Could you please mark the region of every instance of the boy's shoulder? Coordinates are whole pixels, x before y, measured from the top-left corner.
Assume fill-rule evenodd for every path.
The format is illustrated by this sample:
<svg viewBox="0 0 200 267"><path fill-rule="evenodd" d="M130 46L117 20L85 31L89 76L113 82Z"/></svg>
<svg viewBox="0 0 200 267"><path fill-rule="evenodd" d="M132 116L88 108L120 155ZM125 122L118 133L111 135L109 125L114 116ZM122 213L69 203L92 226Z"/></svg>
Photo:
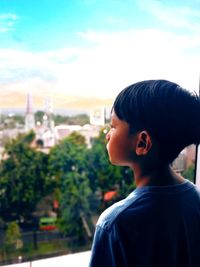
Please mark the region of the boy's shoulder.
<svg viewBox="0 0 200 267"><path fill-rule="evenodd" d="M171 201L174 201L174 196L176 199L184 193L192 189L191 196L193 198L199 203L198 198L200 201L200 194L196 187L189 181L185 180L183 184L173 186L159 187L146 187L134 190L128 197L114 204L107 209L100 215L97 225L98 226L105 230L109 230L114 223L120 224L123 222L128 222L131 217L131 222L135 222L139 219L144 216L149 216L149 212L156 212L158 208L161 209L164 202L169 201L170 196L172 198Z"/></svg>
<svg viewBox="0 0 200 267"><path fill-rule="evenodd" d="M126 198L114 204L105 210L100 216L97 223L97 226L101 226L99 227L106 229L104 230L109 230L113 223L117 221L115 220L118 220L121 214L125 212L129 207L133 206L136 201L141 197L141 194L138 194L137 190L135 190Z"/></svg>

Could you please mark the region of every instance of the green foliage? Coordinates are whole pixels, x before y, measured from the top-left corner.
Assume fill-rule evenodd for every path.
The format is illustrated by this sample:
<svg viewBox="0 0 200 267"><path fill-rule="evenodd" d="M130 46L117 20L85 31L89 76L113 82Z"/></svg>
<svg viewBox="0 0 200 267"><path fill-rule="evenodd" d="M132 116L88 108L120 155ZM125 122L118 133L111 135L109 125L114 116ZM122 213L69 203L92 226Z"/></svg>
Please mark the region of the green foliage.
<svg viewBox="0 0 200 267"><path fill-rule="evenodd" d="M45 154L30 147L30 144L34 137L34 133L31 132L27 135L22 135L15 139L10 141L5 147L8 158L0 163L0 212L2 217L5 221L22 220L26 220L30 219L37 203L42 197L49 193L52 189L53 183L48 174L48 155Z"/></svg>
<svg viewBox="0 0 200 267"><path fill-rule="evenodd" d="M57 125L64 124L68 124L68 119L69 117L68 116L64 116L57 114L58 115L54 115L53 118L56 126Z"/></svg>
<svg viewBox="0 0 200 267"><path fill-rule="evenodd" d="M86 147L86 142L85 137L80 134L77 132L73 132L65 139L69 142L76 146L79 146L82 147L85 151Z"/></svg>
<svg viewBox="0 0 200 267"><path fill-rule="evenodd" d="M37 204L42 202L48 196L59 201L59 206L58 212L60 225L61 230L67 235L84 239L88 234L88 227L91 231L91 219L92 213L100 212L115 201L125 197L133 188L133 173L127 168L123 168L112 165L109 161L106 148L105 132L103 128L98 137L93 140L92 148L88 149L86 142L84 137L78 133L74 132L51 149L48 155L36 150L31 147L32 142L35 137L34 131L26 135L21 135L17 138L8 142L5 147L7 158L0 163L0 212L1 216L4 221L19 221L23 220L28 221L32 216L36 209ZM105 203L104 198L104 194L111 190L116 190L117 194L114 200Z"/></svg>
<svg viewBox="0 0 200 267"><path fill-rule="evenodd" d="M85 162L86 146L85 140L83 136L77 133L72 133L71 135L64 139L57 145L52 148L50 152L49 164L49 168L50 168L52 174L57 175L57 177L68 172L70 172L74 170L75 169L79 171L83 170L85 166Z"/></svg>
<svg viewBox="0 0 200 267"><path fill-rule="evenodd" d="M52 114L52 117L55 123L55 125L65 124L74 125L80 125L82 126L89 123L89 116L86 114L80 114L72 116L66 116L58 114ZM37 111L35 114L35 120L38 121L42 122L43 121L43 117L45 113L42 111Z"/></svg>
<svg viewBox="0 0 200 267"><path fill-rule="evenodd" d="M55 123L55 125L65 124L74 125L80 125L82 126L86 124L89 124L89 116L86 114L79 114L72 116L68 116L57 114L52 114L52 117ZM3 121L4 127L4 128L8 129L12 129L16 128L17 124L22 125L24 125L25 121L25 117L24 115L20 115L16 114L11 117L8 117L8 115L2 115L1 118L2 123ZM35 118L35 121L38 121L42 122L43 121L43 117L45 114L45 112L40 110L39 110L34 113Z"/></svg>
<svg viewBox="0 0 200 267"><path fill-rule="evenodd" d="M21 236L20 229L17 223L13 221L9 223L7 228L5 238L5 242L6 246L12 247L16 247L17 246L17 242L20 240Z"/></svg>
<svg viewBox="0 0 200 267"><path fill-rule="evenodd" d="M81 213L89 214L90 209L89 202L89 197L91 193L87 176L85 170L87 166L86 157L86 153L87 149L84 137L79 134L74 132L68 137L63 140L50 151L50 157L49 161L51 172L55 177L58 182L58 185L61 189L60 201L61 205L60 223L61 229L65 234L77 236L81 238L85 235L85 232L81 217Z"/></svg>
<svg viewBox="0 0 200 267"><path fill-rule="evenodd" d="M20 152L19 150L24 146L29 147L29 146L34 139L35 138L35 134L34 131L31 130L28 134L19 134L17 138L15 139L8 139L7 143L5 145L5 150L8 155L12 155L11 154L16 152Z"/></svg>
<svg viewBox="0 0 200 267"><path fill-rule="evenodd" d="M45 111L37 110L39 111L35 112L34 117L35 115L35 121L37 122L38 121L42 122L43 121L43 117L45 113L43 112Z"/></svg>
<svg viewBox="0 0 200 267"><path fill-rule="evenodd" d="M23 262L26 261L30 261L30 259L33 261L38 259L39 258L46 258L50 256L52 253L52 255L59 254L61 255L71 253L71 244L70 240L63 239L59 239L51 240L51 242L49 242L48 238L47 240L40 242L37 243L37 249L35 249L33 242L24 242L24 244L18 240L22 239L18 239L15 245L7 245L6 248L0 247L0 264L9 264L12 262L16 262L16 259L19 259L19 255L21 255ZM17 249L16 248L20 243L24 245L21 248ZM17 266L19 265L15 265L13 266Z"/></svg>
<svg viewBox="0 0 200 267"><path fill-rule="evenodd" d="M195 165L193 164L192 164L183 172L182 176L183 174L183 178L184 177L192 182L194 182L195 169Z"/></svg>
<svg viewBox="0 0 200 267"><path fill-rule="evenodd" d="M79 115L72 116L68 118L68 124L80 125L82 126L89 123L89 116L86 114L77 114Z"/></svg>
<svg viewBox="0 0 200 267"><path fill-rule="evenodd" d="M84 228L82 218L82 214L89 216L90 212L89 198L91 193L89 186L88 180L84 173L81 174L75 171L67 174L63 176L62 189L61 210L62 208L61 228L64 233L71 236L75 236L81 238L87 234Z"/></svg>
<svg viewBox="0 0 200 267"><path fill-rule="evenodd" d="M15 114L11 116L7 115L1 115L1 118L0 119L3 124L3 128L9 129L13 129L17 127L17 125L24 125L25 119L26 118L22 115Z"/></svg>
<svg viewBox="0 0 200 267"><path fill-rule="evenodd" d="M13 120L17 123L23 125L24 125L25 121L25 116L21 115L14 114L16 115L13 116Z"/></svg>

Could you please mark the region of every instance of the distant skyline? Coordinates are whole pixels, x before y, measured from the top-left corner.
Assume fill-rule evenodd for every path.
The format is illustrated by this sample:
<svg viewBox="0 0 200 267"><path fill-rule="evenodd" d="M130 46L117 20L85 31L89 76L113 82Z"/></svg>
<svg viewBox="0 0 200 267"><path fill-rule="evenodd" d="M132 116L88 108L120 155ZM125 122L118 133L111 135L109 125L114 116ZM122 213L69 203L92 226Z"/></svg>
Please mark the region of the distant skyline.
<svg viewBox="0 0 200 267"><path fill-rule="evenodd" d="M110 104L120 90L130 84L140 80L161 78L171 80L190 90L198 90L200 67L200 2L196 0L186 1L130 0L30 0L0 0L0 107L11 106L19 106L24 100L26 93L31 92L36 105L40 105L42 96L54 98L56 107L68 105L66 107L77 105L88 106L86 99L107 99Z"/></svg>

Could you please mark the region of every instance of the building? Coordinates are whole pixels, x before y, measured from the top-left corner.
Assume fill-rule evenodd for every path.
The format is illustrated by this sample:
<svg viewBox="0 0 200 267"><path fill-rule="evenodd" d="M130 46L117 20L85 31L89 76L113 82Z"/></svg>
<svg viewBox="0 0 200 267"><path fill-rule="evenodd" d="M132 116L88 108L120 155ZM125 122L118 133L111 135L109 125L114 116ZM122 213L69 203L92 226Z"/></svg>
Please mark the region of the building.
<svg viewBox="0 0 200 267"><path fill-rule="evenodd" d="M33 109L32 97L29 93L27 96L26 108L25 121L25 132L29 132L31 130L35 130L35 121Z"/></svg>

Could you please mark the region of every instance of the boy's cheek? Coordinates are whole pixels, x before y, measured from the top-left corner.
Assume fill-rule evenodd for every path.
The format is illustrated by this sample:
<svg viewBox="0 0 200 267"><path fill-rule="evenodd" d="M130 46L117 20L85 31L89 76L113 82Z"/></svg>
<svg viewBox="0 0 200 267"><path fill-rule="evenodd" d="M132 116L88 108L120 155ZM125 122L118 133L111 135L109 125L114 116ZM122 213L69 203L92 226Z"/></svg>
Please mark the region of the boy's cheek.
<svg viewBox="0 0 200 267"><path fill-rule="evenodd" d="M111 158L113 153L112 152L112 148L110 146L110 142L108 142L106 146L107 151L108 153L109 159L111 162Z"/></svg>
<svg viewBox="0 0 200 267"><path fill-rule="evenodd" d="M106 148L108 152L109 150L109 144L107 142Z"/></svg>

